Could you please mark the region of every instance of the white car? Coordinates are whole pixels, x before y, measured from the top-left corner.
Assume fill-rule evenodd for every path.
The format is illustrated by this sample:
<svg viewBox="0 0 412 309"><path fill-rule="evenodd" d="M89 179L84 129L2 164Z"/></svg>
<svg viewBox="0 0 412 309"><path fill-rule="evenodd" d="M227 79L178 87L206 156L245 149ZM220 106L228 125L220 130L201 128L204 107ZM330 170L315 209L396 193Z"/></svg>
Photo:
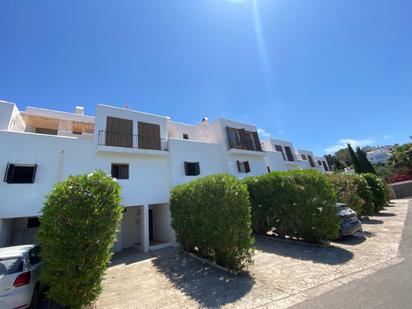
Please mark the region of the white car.
<svg viewBox="0 0 412 309"><path fill-rule="evenodd" d="M0 248L0 309L8 309L27 308L33 305L32 307L36 308L40 291L40 284L39 280L40 268L39 247L35 245L24 245L18 246Z"/></svg>

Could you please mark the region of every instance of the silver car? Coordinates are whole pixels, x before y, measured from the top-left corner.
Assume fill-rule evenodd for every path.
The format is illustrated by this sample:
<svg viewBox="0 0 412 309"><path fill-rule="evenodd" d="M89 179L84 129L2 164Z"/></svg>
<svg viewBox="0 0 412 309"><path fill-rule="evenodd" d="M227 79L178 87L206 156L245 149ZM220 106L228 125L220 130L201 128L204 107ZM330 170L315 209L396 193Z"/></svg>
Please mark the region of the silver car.
<svg viewBox="0 0 412 309"><path fill-rule="evenodd" d="M39 295L41 289L39 279L40 270L39 247L35 245L23 245L21 246L17 246L0 248L0 308L4 309L25 308L32 306L32 308L36 308Z"/></svg>
<svg viewBox="0 0 412 309"><path fill-rule="evenodd" d="M337 215L340 219L341 220L340 225L340 236L353 235L358 232L362 232L362 227L361 222L358 217L357 213L349 207L344 203L338 203L336 204L337 210Z"/></svg>

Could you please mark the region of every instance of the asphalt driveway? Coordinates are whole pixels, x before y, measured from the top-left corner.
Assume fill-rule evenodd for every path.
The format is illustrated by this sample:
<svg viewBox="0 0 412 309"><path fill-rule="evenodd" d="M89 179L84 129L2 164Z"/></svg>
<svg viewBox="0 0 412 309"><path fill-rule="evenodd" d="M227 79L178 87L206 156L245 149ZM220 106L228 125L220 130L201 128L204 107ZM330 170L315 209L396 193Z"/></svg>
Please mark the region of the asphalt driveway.
<svg viewBox="0 0 412 309"><path fill-rule="evenodd" d="M146 254L140 253L130 250L114 257L112 265L107 272L103 292L96 305L97 308L151 308L236 307L253 308L262 306L269 307L284 308L312 298L354 280L359 279L401 261L398 252L407 210L408 200L399 200L385 210L381 214L363 222L364 232L362 236L350 237L338 242L334 242L332 248L322 248L260 237L256 237L256 251L254 263L246 273L234 276L203 263L172 247Z"/></svg>

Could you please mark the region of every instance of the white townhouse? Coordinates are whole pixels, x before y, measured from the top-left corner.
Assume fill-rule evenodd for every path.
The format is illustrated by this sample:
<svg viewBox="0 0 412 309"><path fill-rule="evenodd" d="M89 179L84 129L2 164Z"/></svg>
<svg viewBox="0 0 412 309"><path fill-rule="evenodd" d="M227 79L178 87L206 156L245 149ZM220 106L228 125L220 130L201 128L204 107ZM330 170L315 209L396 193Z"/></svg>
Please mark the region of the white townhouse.
<svg viewBox="0 0 412 309"><path fill-rule="evenodd" d="M327 161L324 157L316 157L316 162L317 160L319 170L322 172L330 172L331 170Z"/></svg>
<svg viewBox="0 0 412 309"><path fill-rule="evenodd" d="M124 214L114 251L130 247L136 247L143 251L154 250L174 243L175 239L171 224L169 205L170 191L175 185L193 180L197 177L226 172L239 178L254 175L261 175L273 170L285 170L305 167L301 153L297 154L290 142L275 140L260 142L256 126L225 119L218 119L211 124L206 117L196 126L173 121L167 117L99 104L96 108L96 116L86 116L82 107L77 107L73 113L30 107L21 113L14 103L0 101L0 170L4 176L4 181L0 183L0 246L16 245L33 242L38 226L44 199L55 183L71 175L90 173L100 168L117 179L122 188Z"/></svg>

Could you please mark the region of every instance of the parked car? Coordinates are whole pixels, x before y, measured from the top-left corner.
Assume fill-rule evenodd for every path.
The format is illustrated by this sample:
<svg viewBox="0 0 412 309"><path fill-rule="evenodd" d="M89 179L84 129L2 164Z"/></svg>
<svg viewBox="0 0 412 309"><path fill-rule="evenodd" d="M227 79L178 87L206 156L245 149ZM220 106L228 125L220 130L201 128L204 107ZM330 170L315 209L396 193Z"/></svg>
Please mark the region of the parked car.
<svg viewBox="0 0 412 309"><path fill-rule="evenodd" d="M24 245L20 246L16 246L0 248L0 308L4 309L25 308L32 306L32 308L36 308L41 288L39 280L40 268L39 247L35 245Z"/></svg>
<svg viewBox="0 0 412 309"><path fill-rule="evenodd" d="M338 203L336 204L337 208L337 214L341 221L340 224L340 236L353 235L357 232L361 232L362 230L362 226L358 216L356 212L349 207L344 203Z"/></svg>

